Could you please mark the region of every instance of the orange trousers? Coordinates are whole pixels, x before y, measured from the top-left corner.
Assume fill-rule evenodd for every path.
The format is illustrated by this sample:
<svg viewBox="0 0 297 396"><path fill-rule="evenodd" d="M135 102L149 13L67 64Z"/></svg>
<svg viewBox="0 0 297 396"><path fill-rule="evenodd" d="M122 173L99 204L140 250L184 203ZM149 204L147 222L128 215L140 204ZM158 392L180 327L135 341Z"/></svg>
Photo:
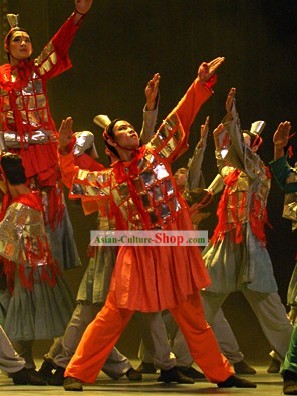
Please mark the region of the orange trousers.
<svg viewBox="0 0 297 396"><path fill-rule="evenodd" d="M95 382L98 375L114 345L115 345L134 312L130 310L116 308L115 292L110 291L105 304L94 320L89 325L85 331L74 355L67 366L64 376L76 378L86 383L91 383ZM226 358L220 352L219 347L212 330L205 319L200 294L190 295L188 300L170 310L184 335L193 358L210 382L217 383L223 381L230 377L234 372Z"/></svg>

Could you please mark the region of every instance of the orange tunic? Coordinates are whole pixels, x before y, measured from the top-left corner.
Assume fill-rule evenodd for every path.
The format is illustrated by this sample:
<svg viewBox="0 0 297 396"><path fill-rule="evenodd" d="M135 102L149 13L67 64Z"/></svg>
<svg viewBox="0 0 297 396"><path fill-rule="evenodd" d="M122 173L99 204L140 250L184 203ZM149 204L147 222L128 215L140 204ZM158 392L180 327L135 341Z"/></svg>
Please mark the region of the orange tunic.
<svg viewBox="0 0 297 396"><path fill-rule="evenodd" d="M88 202L96 201L99 205L99 210L103 209L107 200L110 201L111 211L116 220L116 229L121 230L125 229L144 230L188 230L193 228L186 202L178 191L171 170L171 163L185 151L190 127L201 106L211 95L211 91L197 79L196 79L177 106L169 115L150 142L137 151L130 162L117 161L110 169L99 172L91 172L74 167L72 153L60 157L60 164L63 177L68 185L72 179L72 185L69 198L81 197ZM209 285L210 281L198 247L154 246L122 246L119 251L110 287L116 293L117 307L146 312L153 312L175 307L199 290Z"/></svg>

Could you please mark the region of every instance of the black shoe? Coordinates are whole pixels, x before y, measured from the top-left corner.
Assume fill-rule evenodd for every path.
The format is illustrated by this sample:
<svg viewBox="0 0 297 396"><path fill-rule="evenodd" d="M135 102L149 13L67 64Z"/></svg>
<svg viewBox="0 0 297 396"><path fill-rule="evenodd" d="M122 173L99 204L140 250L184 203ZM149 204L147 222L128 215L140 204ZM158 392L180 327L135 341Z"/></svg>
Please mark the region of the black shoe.
<svg viewBox="0 0 297 396"><path fill-rule="evenodd" d="M195 379L193 380L200 379L204 379L206 378L204 374L193 367L192 366L188 367L184 366L176 366L177 369L183 374L190 378Z"/></svg>
<svg viewBox="0 0 297 396"><path fill-rule="evenodd" d="M48 376L47 383L48 385L57 386L62 386L64 382L64 375L65 369L61 367L57 367L56 371L49 377Z"/></svg>
<svg viewBox="0 0 297 396"><path fill-rule="evenodd" d="M289 395L297 395L297 381L291 380L284 380L283 385L283 393Z"/></svg>
<svg viewBox="0 0 297 396"><path fill-rule="evenodd" d="M16 385L27 385L27 384L40 386L38 385L46 385L46 381L41 377L38 374L34 369L28 369L24 368L16 372L11 375L12 377L13 383Z"/></svg>
<svg viewBox="0 0 297 396"><path fill-rule="evenodd" d="M159 382L169 383L174 382L186 384L193 384L196 382L191 378L190 378L185 375L175 367L171 368L173 369L166 370L162 370L161 368L161 374L158 379Z"/></svg>
<svg viewBox="0 0 297 396"><path fill-rule="evenodd" d="M217 386L221 388L228 388L232 387L241 388L255 388L258 386L254 383L249 381L242 378L240 378L234 375L232 375L224 381L222 382L217 383Z"/></svg>
<svg viewBox="0 0 297 396"><path fill-rule="evenodd" d="M78 379L71 377L67 377L64 379L63 386L66 392L67 391L83 391L82 383Z"/></svg>
<svg viewBox="0 0 297 396"><path fill-rule="evenodd" d="M41 376L39 374L36 370L32 369L28 369L29 373L28 374L29 380L28 384L30 385L34 385L38 386L45 385L47 384L46 380Z"/></svg>
<svg viewBox="0 0 297 396"><path fill-rule="evenodd" d="M52 370L56 368L50 361L46 360L44 360L39 370L38 371L38 375L46 381L47 381L48 378L51 377L52 373Z"/></svg>
<svg viewBox="0 0 297 396"><path fill-rule="evenodd" d="M146 363L142 361L138 367L137 367L136 371L143 374L152 374L156 373L157 370L154 364L152 363Z"/></svg>
<svg viewBox="0 0 297 396"><path fill-rule="evenodd" d="M280 361L274 358L272 358L271 362L267 370L268 373L279 373L280 369L280 365L281 365Z"/></svg>
<svg viewBox="0 0 297 396"><path fill-rule="evenodd" d="M142 374L133 368L132 367L125 373L127 374L125 374L127 378L131 381L141 381L142 379Z"/></svg>
<svg viewBox="0 0 297 396"><path fill-rule="evenodd" d="M241 361L236 363L235 362L233 366L236 374L242 374L249 375L256 374L256 370L252 367L247 364L244 360Z"/></svg>

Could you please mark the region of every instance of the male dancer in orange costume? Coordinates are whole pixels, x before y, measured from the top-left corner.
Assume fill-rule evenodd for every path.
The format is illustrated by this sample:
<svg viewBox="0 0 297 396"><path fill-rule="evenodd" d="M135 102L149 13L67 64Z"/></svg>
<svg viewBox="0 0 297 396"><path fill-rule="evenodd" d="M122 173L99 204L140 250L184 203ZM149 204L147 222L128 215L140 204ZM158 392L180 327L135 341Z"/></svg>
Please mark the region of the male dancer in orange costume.
<svg viewBox="0 0 297 396"><path fill-rule="evenodd" d="M74 355L66 369L64 385L65 390L82 390L82 382L94 382L108 355L135 311L154 312L169 309L183 332L193 358L211 382L217 383L219 387L257 387L253 383L236 377L226 358L221 354L216 340L210 327L205 320L199 290L209 285L209 278L198 247L154 246L122 246L119 251L113 273L110 290L103 308L86 330ZM71 196L95 201L99 208L110 202L109 214L115 217L117 230L192 230L193 228L186 202L178 191L171 169L171 163L186 150L189 130L201 106L212 94L211 86L216 71L225 58L217 58L208 63L202 63L198 70L198 76L177 106L168 116L150 142L140 148L138 136L132 126L126 121L119 119L113 120L104 132L105 144L119 159L111 168L100 172L91 172L75 168L72 154L68 149L68 144L72 137L72 121L70 117L63 121L59 132L60 156L60 164L64 178L73 178Z"/></svg>

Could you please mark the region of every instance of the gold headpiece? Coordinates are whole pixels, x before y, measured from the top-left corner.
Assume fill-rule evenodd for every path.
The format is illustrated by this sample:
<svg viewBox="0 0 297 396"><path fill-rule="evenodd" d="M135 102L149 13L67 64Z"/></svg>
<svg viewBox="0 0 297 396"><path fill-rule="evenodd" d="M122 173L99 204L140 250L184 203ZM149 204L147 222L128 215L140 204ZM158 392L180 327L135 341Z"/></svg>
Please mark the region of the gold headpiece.
<svg viewBox="0 0 297 396"><path fill-rule="evenodd" d="M106 129L111 122L110 118L106 115L101 115L101 114L94 117L93 122L100 127L104 129Z"/></svg>
<svg viewBox="0 0 297 396"><path fill-rule="evenodd" d="M19 27L19 14L7 14L6 16L9 24L11 28L14 28Z"/></svg>

